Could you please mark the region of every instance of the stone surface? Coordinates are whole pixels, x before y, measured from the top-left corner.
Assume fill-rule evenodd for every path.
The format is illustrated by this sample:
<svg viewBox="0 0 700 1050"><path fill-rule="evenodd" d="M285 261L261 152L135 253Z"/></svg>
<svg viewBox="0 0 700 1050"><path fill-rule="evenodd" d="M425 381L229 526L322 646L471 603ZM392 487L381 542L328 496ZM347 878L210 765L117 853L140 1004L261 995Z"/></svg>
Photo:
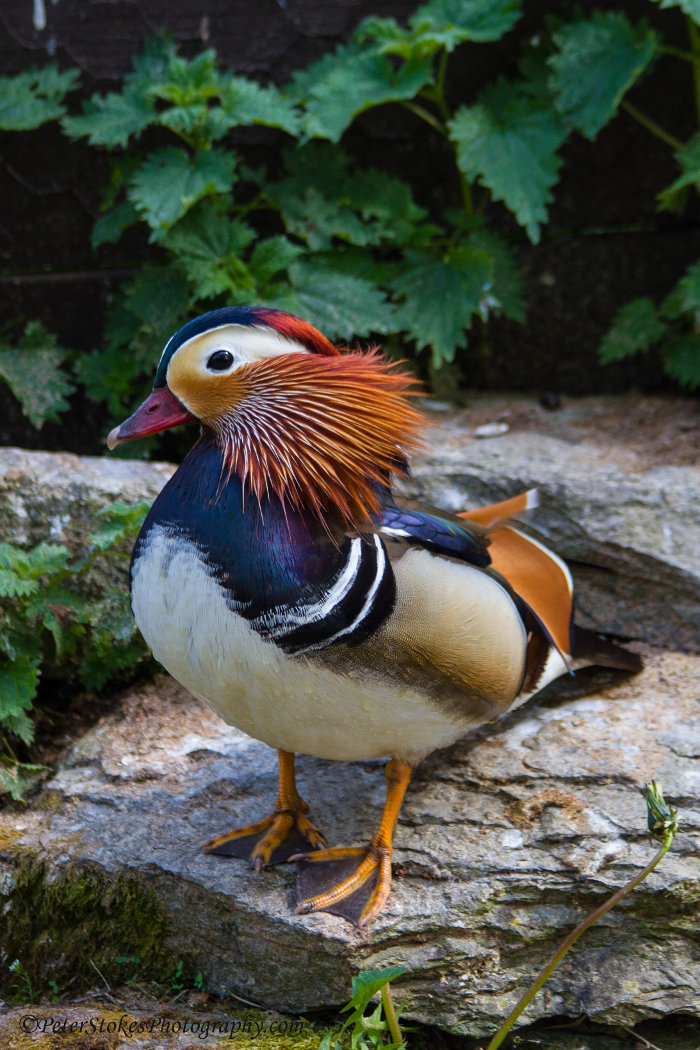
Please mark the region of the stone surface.
<svg viewBox="0 0 700 1050"><path fill-rule="evenodd" d="M100 525L99 513L119 500L129 504L153 500L173 471L172 465L101 457L83 457L67 453L34 452L16 448L0 448L0 540L30 548L42 542L64 545L72 555L84 554L90 537ZM74 580L72 586L86 596L95 597L114 587L121 589L128 587L128 544L121 557L99 556L86 576Z"/></svg>
<svg viewBox="0 0 700 1050"><path fill-rule="evenodd" d="M67 453L32 452L16 448L0 448L0 535L3 539L23 546L45 541L64 544L71 550L78 549L97 527L96 513L117 500L130 503L155 498L174 468L168 464L119 459L115 457L83 457Z"/></svg>
<svg viewBox="0 0 700 1050"><path fill-rule="evenodd" d="M197 845L215 832L258 818L274 803L275 755L201 708L167 677L124 696L113 712L78 739L31 806L7 805L0 815L0 885L6 898L5 931L17 929L28 872L48 888L93 876L100 908L112 921L95 928L69 911L28 950L50 968L67 948L60 940L71 923L84 925L83 944L106 939L113 958L124 954L123 916L114 903L125 877L156 905L164 923L163 946L174 958L187 958L213 991L227 990L267 1006L298 1011L345 1001L354 972L400 962L409 970L396 987L411 1016L474 1036L490 1035L561 939L586 913L645 866L655 847L646 839L641 783L656 777L682 813L683 825L672 852L637 892L586 935L527 1012L525 1020L586 1013L601 1021L630 1023L683 1010L700 1017L700 768L700 579L700 476L690 438L650 452L649 434L628 442L610 437L615 410L599 406L576 425L580 404L549 416L529 402L526 413L493 399L467 414L435 414L443 426L432 434L405 490L451 510L483 504L537 484L543 504L532 525L573 563L581 622L636 639L648 662L642 676L621 682L609 676L563 683L558 691L591 690L560 704L546 696L420 766L404 807L396 839L395 886L387 908L368 935L331 916L293 916L294 873L285 866L257 877L243 862L202 855ZM76 550L95 528L95 513L113 501L153 498L173 467L155 463L0 450L0 538L30 544L48 539ZM376 826L383 798L381 763L355 765L300 758L300 785L332 845L366 841ZM484 440L473 436L476 426L506 420L509 431ZM105 583L124 586L124 564Z"/></svg>
<svg viewBox="0 0 700 1050"><path fill-rule="evenodd" d="M647 865L656 848L645 835L645 807L638 788L652 776L663 783L668 799L681 809L683 824L670 855L635 893L588 932L527 1012L525 1020L585 1013L597 1020L628 1023L681 1011L700 1014L700 688L700 659L694 655L647 651L647 668L639 677L615 684L607 677L590 696L560 702L544 697L420 766L407 796L396 837L395 885L385 911L368 934L328 915L294 916L294 874L287 865L257 876L243 861L203 855L197 845L216 832L258 818L273 804L276 786L275 753L224 724L165 677L124 697L118 707L77 741L38 799L28 808L11 807L1 815L0 838L7 930L21 901L12 893L18 873L34 866L48 882L98 872L106 900L113 882L128 875L157 901L166 918L166 944L176 957L187 957L212 991L230 991L265 1006L297 1011L345 1001L352 976L357 970L402 963L409 972L395 986L410 1016L471 1035L491 1035L529 981L576 922ZM346 764L299 758L300 788L332 845L367 841L379 818L383 792L382 763ZM49 938L40 949L48 962L63 949ZM119 956L123 928L109 930L113 954Z"/></svg>

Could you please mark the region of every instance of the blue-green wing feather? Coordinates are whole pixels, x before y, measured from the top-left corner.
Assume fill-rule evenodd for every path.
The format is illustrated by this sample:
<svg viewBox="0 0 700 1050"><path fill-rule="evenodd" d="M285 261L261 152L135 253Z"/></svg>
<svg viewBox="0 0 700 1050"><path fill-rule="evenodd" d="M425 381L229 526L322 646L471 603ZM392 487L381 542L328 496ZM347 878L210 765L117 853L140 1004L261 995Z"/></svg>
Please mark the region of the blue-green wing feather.
<svg viewBox="0 0 700 1050"><path fill-rule="evenodd" d="M427 549L436 553L454 557L480 567L486 567L491 563L488 551L488 541L481 531L464 526L448 519L425 512L393 506L384 506L378 525L378 530L383 537L401 539Z"/></svg>

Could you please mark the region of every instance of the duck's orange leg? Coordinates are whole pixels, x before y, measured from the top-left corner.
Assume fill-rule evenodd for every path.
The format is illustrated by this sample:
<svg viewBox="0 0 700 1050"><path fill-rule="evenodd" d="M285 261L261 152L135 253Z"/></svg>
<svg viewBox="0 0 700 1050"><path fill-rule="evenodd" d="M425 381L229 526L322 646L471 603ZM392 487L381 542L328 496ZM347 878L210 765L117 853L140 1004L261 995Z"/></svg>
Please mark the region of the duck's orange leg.
<svg viewBox="0 0 700 1050"><path fill-rule="evenodd" d="M297 792L295 777L295 754L278 749L279 771L279 784L276 805L272 814L253 824L217 836L204 843L202 847L206 853L249 858L257 871L270 864L282 863L309 846L314 850L319 850L326 845L324 837L308 818L309 806Z"/></svg>
<svg viewBox="0 0 700 1050"><path fill-rule="evenodd" d="M402 803L411 775L412 767L404 761L393 759L386 766L387 795L380 824L368 847L331 848L290 858L298 861L298 886L300 895L305 897L296 908L296 912L304 914L314 911L327 911L341 916L362 926L372 921L381 910L390 892L391 880L392 837Z"/></svg>

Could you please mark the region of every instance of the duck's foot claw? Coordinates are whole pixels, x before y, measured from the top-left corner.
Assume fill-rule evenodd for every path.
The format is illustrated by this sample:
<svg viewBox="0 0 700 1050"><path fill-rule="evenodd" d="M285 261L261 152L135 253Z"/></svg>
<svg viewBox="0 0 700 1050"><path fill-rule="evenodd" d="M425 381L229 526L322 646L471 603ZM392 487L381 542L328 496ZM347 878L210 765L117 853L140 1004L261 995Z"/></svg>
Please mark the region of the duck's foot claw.
<svg viewBox="0 0 700 1050"><path fill-rule="evenodd" d="M303 851L322 849L326 843L322 834L302 812L297 813L286 811L276 811L270 816L254 824L215 837L202 844L202 849L207 853L249 859L257 871L265 867L287 862L293 856Z"/></svg>
<svg viewBox="0 0 700 1050"><path fill-rule="evenodd" d="M325 911L339 916L359 926L365 926L375 918L383 906L389 894L391 883L391 849L384 846L377 848L374 844L367 848L357 847L326 849L315 853L291 858L297 862L297 889L300 902L294 911L299 915L317 911Z"/></svg>

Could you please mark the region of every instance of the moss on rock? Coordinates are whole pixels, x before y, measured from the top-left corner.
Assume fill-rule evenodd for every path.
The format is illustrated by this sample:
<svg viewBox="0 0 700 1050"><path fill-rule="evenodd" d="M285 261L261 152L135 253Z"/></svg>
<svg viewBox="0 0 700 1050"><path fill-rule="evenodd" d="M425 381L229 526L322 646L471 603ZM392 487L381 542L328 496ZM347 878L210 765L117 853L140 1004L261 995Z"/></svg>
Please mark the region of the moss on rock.
<svg viewBox="0 0 700 1050"><path fill-rule="evenodd" d="M0 996L16 997L19 991L17 976L7 968L16 958L36 991L53 988L63 989L69 981L74 993L77 987L94 985L97 971L108 982L118 984L135 976L164 982L179 968L180 974L188 974L188 963L166 947L169 924L159 903L133 875L125 875L109 878L95 865L71 865L57 877L52 876L45 865L24 860L14 872L7 901L4 928L0 936L0 950L5 961L0 977Z"/></svg>

